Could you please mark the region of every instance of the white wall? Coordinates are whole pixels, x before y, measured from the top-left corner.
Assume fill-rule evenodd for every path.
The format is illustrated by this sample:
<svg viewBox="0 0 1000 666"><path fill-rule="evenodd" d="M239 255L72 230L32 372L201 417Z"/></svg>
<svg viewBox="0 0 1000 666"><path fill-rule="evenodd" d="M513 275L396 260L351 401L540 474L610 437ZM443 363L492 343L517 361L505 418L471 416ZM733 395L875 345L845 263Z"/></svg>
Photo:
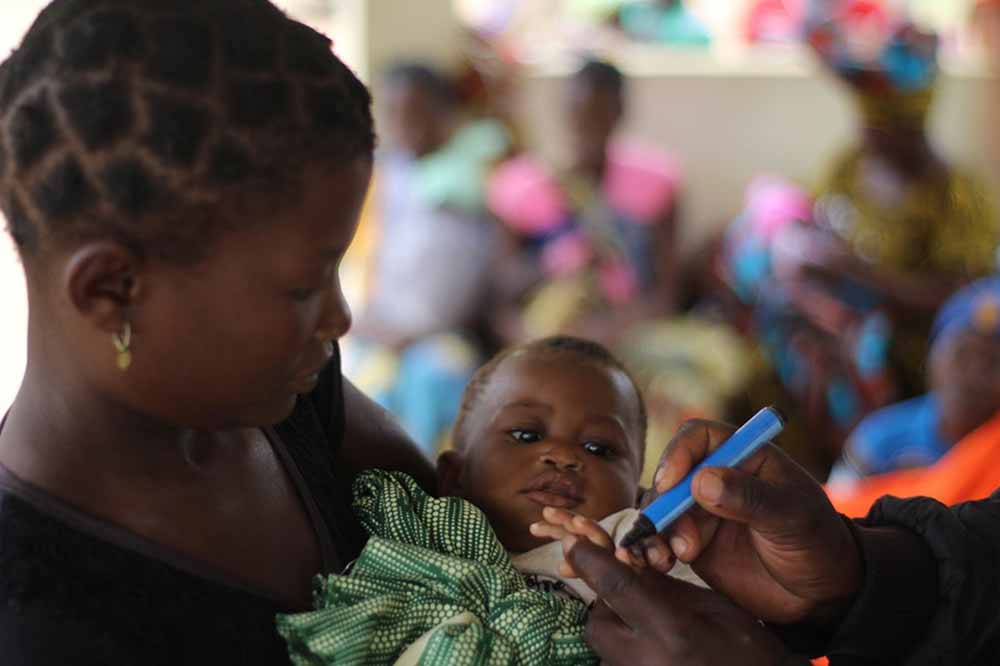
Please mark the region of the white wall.
<svg viewBox="0 0 1000 666"><path fill-rule="evenodd" d="M397 60L415 58L446 67L456 63L460 54L462 31L451 0L365 0L366 62L368 80L375 80L383 70Z"/></svg>

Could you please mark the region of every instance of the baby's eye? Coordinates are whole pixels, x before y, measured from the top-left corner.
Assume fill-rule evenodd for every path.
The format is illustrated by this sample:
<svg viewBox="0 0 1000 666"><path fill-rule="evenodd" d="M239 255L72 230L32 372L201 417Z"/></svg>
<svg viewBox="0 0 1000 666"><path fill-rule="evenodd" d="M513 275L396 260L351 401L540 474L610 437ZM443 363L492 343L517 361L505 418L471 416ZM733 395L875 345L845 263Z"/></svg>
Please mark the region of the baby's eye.
<svg viewBox="0 0 1000 666"><path fill-rule="evenodd" d="M592 441L588 441L583 444L583 447L588 454L600 457L607 457L611 452L611 447L603 443Z"/></svg>
<svg viewBox="0 0 1000 666"><path fill-rule="evenodd" d="M541 434L536 431L527 429L513 429L508 434L518 443L530 444L539 442L542 438Z"/></svg>

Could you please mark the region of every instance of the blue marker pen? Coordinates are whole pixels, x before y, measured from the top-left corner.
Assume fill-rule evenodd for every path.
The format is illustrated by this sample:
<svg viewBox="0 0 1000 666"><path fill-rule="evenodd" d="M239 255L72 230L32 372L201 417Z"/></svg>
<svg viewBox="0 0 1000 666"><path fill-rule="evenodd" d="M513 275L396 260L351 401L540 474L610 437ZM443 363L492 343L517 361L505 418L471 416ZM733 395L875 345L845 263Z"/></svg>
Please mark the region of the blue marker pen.
<svg viewBox="0 0 1000 666"><path fill-rule="evenodd" d="M783 430L786 421L774 407L767 407L751 418L717 449L691 471L678 485L661 495L642 511L636 523L620 542L622 546L628 547L662 531L694 505L692 493L692 479L704 467L736 467L756 452Z"/></svg>

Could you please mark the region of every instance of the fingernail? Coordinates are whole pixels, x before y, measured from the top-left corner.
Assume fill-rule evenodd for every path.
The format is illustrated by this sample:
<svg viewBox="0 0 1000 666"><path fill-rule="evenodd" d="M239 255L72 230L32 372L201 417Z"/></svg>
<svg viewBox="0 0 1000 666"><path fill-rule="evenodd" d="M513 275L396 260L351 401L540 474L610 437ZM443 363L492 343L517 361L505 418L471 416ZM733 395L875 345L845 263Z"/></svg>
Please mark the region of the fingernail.
<svg viewBox="0 0 1000 666"><path fill-rule="evenodd" d="M647 557L650 564L655 566L666 561L667 558L660 548L651 548L647 553ZM679 541L683 540L677 539Z"/></svg>
<svg viewBox="0 0 1000 666"><path fill-rule="evenodd" d="M718 502L722 498L724 491L724 484L721 478L715 474L703 474L699 483L699 491L701 496L705 499L711 502Z"/></svg>
<svg viewBox="0 0 1000 666"><path fill-rule="evenodd" d="M688 548L686 540L681 537L676 536L669 539L670 546L675 555L682 556Z"/></svg>
<svg viewBox="0 0 1000 666"><path fill-rule="evenodd" d="M529 531L533 534L535 533L538 528L539 528L540 524L540 523L535 522L537 523L532 523L529 527Z"/></svg>
<svg viewBox="0 0 1000 666"><path fill-rule="evenodd" d="M665 475L666 471L666 467L662 467L657 470L654 479L654 486L659 492L660 486Z"/></svg>

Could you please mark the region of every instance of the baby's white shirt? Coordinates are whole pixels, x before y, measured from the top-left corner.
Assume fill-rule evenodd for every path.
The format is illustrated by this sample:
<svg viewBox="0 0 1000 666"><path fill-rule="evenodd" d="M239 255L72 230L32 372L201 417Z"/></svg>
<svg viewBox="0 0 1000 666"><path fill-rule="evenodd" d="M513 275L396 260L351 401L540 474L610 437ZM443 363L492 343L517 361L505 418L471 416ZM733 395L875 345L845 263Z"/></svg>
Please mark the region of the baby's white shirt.
<svg viewBox="0 0 1000 666"><path fill-rule="evenodd" d="M590 605L596 597L594 591L581 579L561 577L558 572L558 567L563 558L562 543L553 542L521 554L512 555L512 563L524 576L530 588L579 599ZM640 514L639 509L629 508L609 516L599 523L611 537L617 544L632 527ZM709 587L688 565L678 562L669 575L684 581L703 587Z"/></svg>

